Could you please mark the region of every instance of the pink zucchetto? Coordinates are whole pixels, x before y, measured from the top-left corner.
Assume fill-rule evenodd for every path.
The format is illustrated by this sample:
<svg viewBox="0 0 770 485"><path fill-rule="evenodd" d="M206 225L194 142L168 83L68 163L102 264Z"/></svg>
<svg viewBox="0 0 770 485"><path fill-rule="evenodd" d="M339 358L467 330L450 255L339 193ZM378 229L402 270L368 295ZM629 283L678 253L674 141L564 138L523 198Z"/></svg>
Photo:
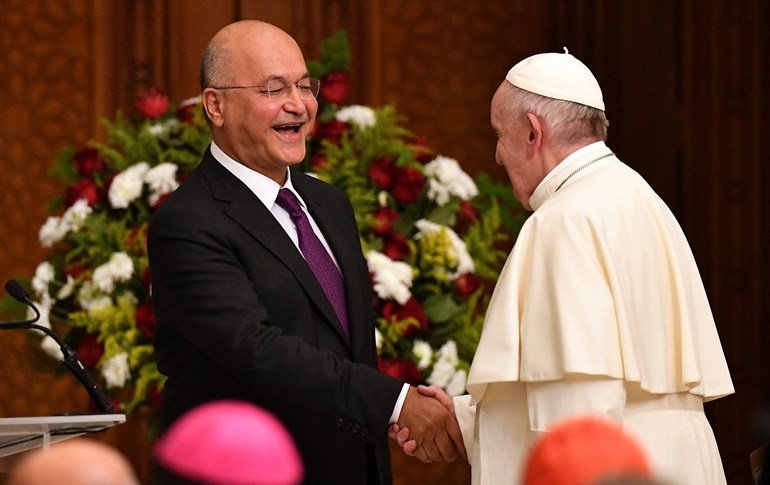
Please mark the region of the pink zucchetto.
<svg viewBox="0 0 770 485"><path fill-rule="evenodd" d="M522 60L510 69L506 77L507 81L521 89L550 98L569 101L581 104L605 111L602 92L597 80L587 66L568 52L566 48L564 53L546 53L534 55Z"/></svg>
<svg viewBox="0 0 770 485"><path fill-rule="evenodd" d="M186 413L161 436L154 449L154 457L157 463L176 474L192 480L219 485L292 485L300 483L304 474L302 462L293 440L286 428L274 415L250 403L239 401L218 401L202 405Z"/></svg>

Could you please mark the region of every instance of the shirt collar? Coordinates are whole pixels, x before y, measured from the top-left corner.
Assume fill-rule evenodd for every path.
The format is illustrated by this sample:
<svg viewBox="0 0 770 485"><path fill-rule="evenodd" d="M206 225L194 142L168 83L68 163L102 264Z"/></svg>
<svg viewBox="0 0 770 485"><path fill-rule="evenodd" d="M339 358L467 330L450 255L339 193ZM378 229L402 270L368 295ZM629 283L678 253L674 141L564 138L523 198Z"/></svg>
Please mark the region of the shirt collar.
<svg viewBox="0 0 770 485"><path fill-rule="evenodd" d="M211 144L211 151L212 155L216 160L249 188L269 210L274 205L277 198L278 192L281 188L288 188L295 194L304 208L305 204L302 198L294 188L291 179L291 170L287 169L287 177L283 187L270 178L234 160L212 141Z"/></svg>

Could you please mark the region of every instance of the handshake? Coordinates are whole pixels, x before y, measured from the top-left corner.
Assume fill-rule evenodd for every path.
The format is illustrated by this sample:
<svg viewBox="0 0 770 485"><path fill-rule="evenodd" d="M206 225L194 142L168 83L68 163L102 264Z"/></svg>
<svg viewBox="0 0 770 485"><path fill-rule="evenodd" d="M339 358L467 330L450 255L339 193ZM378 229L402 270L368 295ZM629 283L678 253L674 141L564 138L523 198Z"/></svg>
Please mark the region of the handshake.
<svg viewBox="0 0 770 485"><path fill-rule="evenodd" d="M453 461L459 456L467 460L467 456L463 441L462 434L455 415L452 397L440 388L436 386L420 386L416 388L410 386L399 417L398 421L390 425L389 436L397 441L407 455L415 457L425 463L442 460Z"/></svg>

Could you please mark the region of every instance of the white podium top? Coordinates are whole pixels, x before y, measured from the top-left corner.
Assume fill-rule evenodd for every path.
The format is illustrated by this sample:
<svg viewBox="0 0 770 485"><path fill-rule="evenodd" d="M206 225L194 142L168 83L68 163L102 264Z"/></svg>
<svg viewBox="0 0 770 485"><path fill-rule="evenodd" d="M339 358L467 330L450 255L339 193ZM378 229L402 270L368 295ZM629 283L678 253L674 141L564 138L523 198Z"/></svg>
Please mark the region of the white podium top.
<svg viewBox="0 0 770 485"><path fill-rule="evenodd" d="M85 414L77 415L0 418L0 458L5 456L39 447L47 448L53 443L85 434L91 432L99 432L126 421L125 414Z"/></svg>

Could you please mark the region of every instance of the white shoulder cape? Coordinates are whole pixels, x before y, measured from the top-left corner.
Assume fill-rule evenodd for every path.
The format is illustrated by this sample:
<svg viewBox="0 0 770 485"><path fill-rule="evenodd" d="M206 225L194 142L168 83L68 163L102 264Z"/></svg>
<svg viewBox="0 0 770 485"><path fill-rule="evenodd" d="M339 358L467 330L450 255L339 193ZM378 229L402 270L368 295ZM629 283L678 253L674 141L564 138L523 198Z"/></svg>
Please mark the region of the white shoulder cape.
<svg viewBox="0 0 770 485"><path fill-rule="evenodd" d="M691 392L708 400L731 394L734 390L707 298L692 252L681 229L670 210L639 175L612 155L572 173L560 174L537 189L530 202L535 211L525 223L495 287L467 383L474 402L481 402L488 383L512 381L532 382L558 380L571 373L607 376L639 383L643 389L653 393ZM610 152L605 146L572 166L579 167Z"/></svg>

